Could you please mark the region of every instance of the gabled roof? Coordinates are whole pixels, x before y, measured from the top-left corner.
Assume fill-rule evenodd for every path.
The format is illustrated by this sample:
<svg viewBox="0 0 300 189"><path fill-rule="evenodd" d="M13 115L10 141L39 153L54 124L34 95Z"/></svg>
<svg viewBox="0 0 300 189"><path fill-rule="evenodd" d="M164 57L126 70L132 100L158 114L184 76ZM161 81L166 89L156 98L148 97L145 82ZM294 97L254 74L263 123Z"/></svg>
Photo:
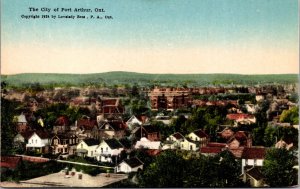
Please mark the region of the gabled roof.
<svg viewBox="0 0 300 189"><path fill-rule="evenodd" d="M73 136L71 135L75 135L77 138L77 135L73 134L55 134L52 138L56 137L60 139L69 139Z"/></svg>
<svg viewBox="0 0 300 189"><path fill-rule="evenodd" d="M227 142L228 144L235 140L236 139L240 144L244 146L247 145L247 139L248 139L247 135L245 131L237 131Z"/></svg>
<svg viewBox="0 0 300 189"><path fill-rule="evenodd" d="M178 140L183 139L184 139L184 137L181 133L177 132L172 135L172 136Z"/></svg>
<svg viewBox="0 0 300 189"><path fill-rule="evenodd" d="M118 106L119 104L119 98L105 98L101 99L102 106Z"/></svg>
<svg viewBox="0 0 300 189"><path fill-rule="evenodd" d="M155 127L151 125L145 125L141 127L148 133L151 133L158 132L158 129Z"/></svg>
<svg viewBox="0 0 300 189"><path fill-rule="evenodd" d="M99 145L100 142L99 141L95 139L90 138L88 139L84 139L83 141L89 146Z"/></svg>
<svg viewBox="0 0 300 189"><path fill-rule="evenodd" d="M245 159L264 159L266 154L266 148L262 147L253 147L251 148L244 148L242 155L242 158Z"/></svg>
<svg viewBox="0 0 300 189"><path fill-rule="evenodd" d="M124 147L118 140L113 138L114 139L110 139L104 140L107 145L112 149L124 148L122 147Z"/></svg>
<svg viewBox="0 0 300 189"><path fill-rule="evenodd" d="M189 138L185 138L188 142L193 143L197 145L199 145L199 141L194 141Z"/></svg>
<svg viewBox="0 0 300 189"><path fill-rule="evenodd" d="M35 132L36 134L37 135L42 139L47 139L52 137L52 135L46 131L42 130L35 130L37 131L33 131L29 138L31 138Z"/></svg>
<svg viewBox="0 0 300 189"><path fill-rule="evenodd" d="M246 175L247 174L256 180L259 180L264 179L264 175L263 175L258 167L254 167L250 169L251 170L246 171Z"/></svg>
<svg viewBox="0 0 300 189"><path fill-rule="evenodd" d="M124 162L130 166L132 168L139 167L137 166L143 165L143 162L136 157L135 157L128 159L124 159L123 162Z"/></svg>
<svg viewBox="0 0 300 189"><path fill-rule="evenodd" d="M200 129L196 130L193 132L193 133L199 137L202 138L208 138L208 136L205 132Z"/></svg>
<svg viewBox="0 0 300 189"><path fill-rule="evenodd" d="M148 133L153 133L158 132L158 129L155 127L151 125L144 125L143 127L142 125L143 131L144 133L144 131ZM133 131L132 129L132 133L135 133L140 130L141 127L136 127Z"/></svg>
<svg viewBox="0 0 300 189"><path fill-rule="evenodd" d="M77 126L78 128L82 127L86 130L92 130L95 125L97 125L97 121L96 120L92 120L85 118L81 119L77 121Z"/></svg>
<svg viewBox="0 0 300 189"><path fill-rule="evenodd" d="M101 125L99 129L107 130L104 128L106 127L104 126L108 124L110 129L108 129L108 130L112 130L117 131L126 129L126 125L121 121L112 121L110 122L105 122L102 126Z"/></svg>
<svg viewBox="0 0 300 189"><path fill-rule="evenodd" d="M55 122L55 125L58 126L65 126L69 125L69 119L65 116L61 116L58 118L57 119Z"/></svg>
<svg viewBox="0 0 300 189"><path fill-rule="evenodd" d="M230 120L246 119L254 118L254 115L239 113L237 114L227 114L227 116L226 117Z"/></svg>
<svg viewBox="0 0 300 189"><path fill-rule="evenodd" d="M28 139L33 135L34 131L24 131L26 132L19 133L24 139Z"/></svg>
<svg viewBox="0 0 300 189"><path fill-rule="evenodd" d="M212 153L216 154L221 152L223 148L221 147L201 147L200 149L200 153Z"/></svg>
<svg viewBox="0 0 300 189"><path fill-rule="evenodd" d="M228 144L224 143L211 142L207 143L207 146L210 147L222 147L222 148L226 147L226 145Z"/></svg>

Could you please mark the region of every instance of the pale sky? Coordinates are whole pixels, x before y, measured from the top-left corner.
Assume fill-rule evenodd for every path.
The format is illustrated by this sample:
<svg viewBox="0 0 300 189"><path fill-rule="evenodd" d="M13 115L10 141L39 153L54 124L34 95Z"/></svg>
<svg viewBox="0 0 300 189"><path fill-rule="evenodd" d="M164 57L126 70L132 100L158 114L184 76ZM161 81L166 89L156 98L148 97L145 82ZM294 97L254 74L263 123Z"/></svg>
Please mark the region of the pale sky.
<svg viewBox="0 0 300 189"><path fill-rule="evenodd" d="M32 73L96 73L112 71L126 71L148 73L228 73L251 74L265 74L298 73L299 68L298 39L298 0L200 0L150 1L146 0L134 1L129 0L115 1L75 0L54 1L36 0L2 0L1 5L1 74ZM105 8L105 13L92 13L94 15L112 15L114 20L97 20L87 19L83 20L49 19L22 19L20 15L45 14L41 12L30 13L27 7L47 7L53 9L57 7L76 8ZM70 13L53 13L48 14L70 15ZM87 15L91 13L82 13Z"/></svg>

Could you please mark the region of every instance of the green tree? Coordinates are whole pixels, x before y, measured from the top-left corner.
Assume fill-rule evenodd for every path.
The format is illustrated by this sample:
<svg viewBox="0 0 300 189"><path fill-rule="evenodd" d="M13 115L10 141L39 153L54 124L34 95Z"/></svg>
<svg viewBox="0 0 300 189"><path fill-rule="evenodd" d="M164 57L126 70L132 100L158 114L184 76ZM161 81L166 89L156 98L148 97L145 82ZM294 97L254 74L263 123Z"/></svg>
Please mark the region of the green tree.
<svg viewBox="0 0 300 189"><path fill-rule="evenodd" d="M263 173L265 176L269 185L272 187L285 187L289 186L293 183L294 179L297 179L296 175L294 175L293 166L295 165L296 161L295 162L295 157L292 151L289 151L284 148L272 148L267 151L267 152L262 169Z"/></svg>
<svg viewBox="0 0 300 189"><path fill-rule="evenodd" d="M280 122L287 122L293 124L299 124L299 107L297 106L295 107L294 107L289 110L284 110L280 116Z"/></svg>
<svg viewBox="0 0 300 189"><path fill-rule="evenodd" d="M184 172L185 162L183 158L175 152L173 151L164 151L166 152L160 154L144 171L141 176L141 178L140 183L142 187L181 187L183 186L183 182Z"/></svg>
<svg viewBox="0 0 300 189"><path fill-rule="evenodd" d="M218 177L216 185L216 187L233 187L238 185L239 184L240 164L235 158L233 154L230 151L226 150L224 151L223 151L217 155L215 161L217 165L218 169L217 174L218 172Z"/></svg>
<svg viewBox="0 0 300 189"><path fill-rule="evenodd" d="M16 134L15 127L16 126L13 120L14 120L14 113L16 108L18 104L17 102L12 101L2 98L1 99L1 155L8 155L13 153L12 142L13 144L13 139Z"/></svg>

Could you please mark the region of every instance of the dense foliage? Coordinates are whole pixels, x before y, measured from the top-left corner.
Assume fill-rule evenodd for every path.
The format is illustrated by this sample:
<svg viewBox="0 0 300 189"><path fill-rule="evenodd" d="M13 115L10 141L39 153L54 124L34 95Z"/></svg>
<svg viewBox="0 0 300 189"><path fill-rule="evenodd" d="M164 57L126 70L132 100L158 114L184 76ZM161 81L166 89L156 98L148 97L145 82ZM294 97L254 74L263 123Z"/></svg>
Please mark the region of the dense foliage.
<svg viewBox="0 0 300 189"><path fill-rule="evenodd" d="M203 156L197 157L192 155L188 158L178 151L165 151L158 156L157 156L153 162L147 167L144 170L139 176L140 186L143 187L233 187L240 186L239 176L240 170L239 163L229 151L225 151L214 157L207 157Z"/></svg>
<svg viewBox="0 0 300 189"><path fill-rule="evenodd" d="M13 149L11 144L13 143L13 139L16 134L15 127L15 123L13 122L14 118L14 112L18 104L17 102L12 101L1 98L1 155L13 154Z"/></svg>
<svg viewBox="0 0 300 189"><path fill-rule="evenodd" d="M267 180L268 184L272 187L283 187L290 186L296 182L297 185L297 171L293 170L293 166L297 164L297 161L292 151L289 151L284 148L272 148L267 151L266 157L264 161L263 170L263 172Z"/></svg>

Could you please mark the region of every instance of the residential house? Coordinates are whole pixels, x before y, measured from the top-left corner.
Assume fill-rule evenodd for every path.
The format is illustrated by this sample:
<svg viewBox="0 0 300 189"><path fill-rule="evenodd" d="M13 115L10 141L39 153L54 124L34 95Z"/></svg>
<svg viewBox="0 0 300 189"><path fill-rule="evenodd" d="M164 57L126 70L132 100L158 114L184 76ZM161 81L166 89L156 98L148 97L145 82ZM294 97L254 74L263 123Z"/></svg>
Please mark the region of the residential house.
<svg viewBox="0 0 300 189"><path fill-rule="evenodd" d="M80 139L91 138L92 136L92 128L93 130L94 126L96 126L98 125L96 120L92 120L88 117L87 116L83 117L84 118L78 120L77 122L76 120L75 126L77 127L76 132L76 133Z"/></svg>
<svg viewBox="0 0 300 189"><path fill-rule="evenodd" d="M185 138L181 143L180 141L180 149L184 150L197 151L199 150L199 142L194 141L189 138Z"/></svg>
<svg viewBox="0 0 300 189"><path fill-rule="evenodd" d="M70 131L70 126L69 119L65 116L61 116L55 121L55 125L53 127L53 133L57 134L58 133L64 133Z"/></svg>
<svg viewBox="0 0 300 189"><path fill-rule="evenodd" d="M15 136L13 140L15 144L16 143L27 143L29 138L31 137L34 131L28 131L20 133L19 133Z"/></svg>
<svg viewBox="0 0 300 189"><path fill-rule="evenodd" d="M206 146L209 141L209 137L203 130L199 129L197 130L196 130L192 132L189 134L188 134L187 138L188 138L193 141L196 142L200 143L199 144L199 148L200 147Z"/></svg>
<svg viewBox="0 0 300 189"><path fill-rule="evenodd" d="M113 158L115 158L117 159L118 157L124 149L124 147L117 139L113 138L111 139L107 139L102 141L96 149L96 157L98 161L105 162L112 162L113 160Z"/></svg>
<svg viewBox="0 0 300 189"><path fill-rule="evenodd" d="M261 171L260 167L247 167L244 173L242 174L243 182L247 183L252 187L265 187L265 178Z"/></svg>
<svg viewBox="0 0 300 189"><path fill-rule="evenodd" d="M126 124L129 130L133 130L136 126L141 126L143 123L143 121L139 119L139 118L134 115L132 116L127 120Z"/></svg>
<svg viewBox="0 0 300 189"><path fill-rule="evenodd" d="M164 143L163 149L180 149L180 143L184 141L185 138L181 133L177 132L173 134L166 138L166 141Z"/></svg>
<svg viewBox="0 0 300 189"><path fill-rule="evenodd" d="M13 145L14 147L22 150L22 151L26 149L26 145L28 142L28 140L32 135L34 131L24 131L26 132L19 133L14 137L13 141Z"/></svg>
<svg viewBox="0 0 300 189"><path fill-rule="evenodd" d="M96 150L100 142L98 142L100 141L95 139L89 138L88 139L84 139L79 142L76 147L76 153L78 156L85 157L96 157Z"/></svg>
<svg viewBox="0 0 300 189"><path fill-rule="evenodd" d="M252 145L252 138L250 134L251 133L249 133L245 131L237 131L227 142L227 144L230 150L231 149L236 149L240 147L251 147Z"/></svg>
<svg viewBox="0 0 300 189"><path fill-rule="evenodd" d="M97 131L98 132L95 137L95 138L104 139L114 138L119 139L123 138L125 135L126 124L124 122L120 121L108 121L99 126L99 127ZM95 128L92 130L95 131ZM93 133L94 135L94 132Z"/></svg>
<svg viewBox="0 0 300 189"><path fill-rule="evenodd" d="M218 135L223 139L227 140L233 136L234 134L234 132L229 128L228 127L224 128L221 132L218 132Z"/></svg>
<svg viewBox="0 0 300 189"><path fill-rule="evenodd" d="M237 114L227 114L227 119L235 121L234 122L234 126L238 126L242 124L243 125L249 125L255 123L256 123L256 119L254 115L248 114L239 113Z"/></svg>
<svg viewBox="0 0 300 189"><path fill-rule="evenodd" d="M40 153L48 153L49 151L49 147L51 138L52 138L50 134L47 132L43 130L37 130L39 131L34 131L32 135L29 137L28 142L26 145L26 150L29 151L34 151Z"/></svg>
<svg viewBox="0 0 300 189"><path fill-rule="evenodd" d="M245 147L242 153L241 160L242 158L242 167L241 165L242 170L242 174L244 174L246 165L247 166L251 166L256 167L256 166L260 167L263 166L263 162L265 158L266 152L266 148L262 147L249 147L251 148Z"/></svg>
<svg viewBox="0 0 300 189"><path fill-rule="evenodd" d="M151 125L143 125L140 127L135 128L132 132L132 135L138 140L142 138L143 137L144 137L151 141L158 141L160 139L160 135L158 129L155 127Z"/></svg>
<svg viewBox="0 0 300 189"><path fill-rule="evenodd" d="M247 112L252 114L256 113L257 109L256 111L256 106L253 104L245 104L245 109L246 107Z"/></svg>
<svg viewBox="0 0 300 189"><path fill-rule="evenodd" d="M117 172L122 172L127 173L136 172L143 169L143 163L139 158L135 157L128 159L124 159L116 168Z"/></svg>
<svg viewBox="0 0 300 189"><path fill-rule="evenodd" d="M211 142L206 145L208 146L200 147L200 153L207 156L214 156L221 152L222 151L226 149L227 149L227 145L225 143L221 143Z"/></svg>
<svg viewBox="0 0 300 189"><path fill-rule="evenodd" d="M52 137L51 142L51 146L52 152L53 154L57 154L59 153L67 155L69 154L73 154L74 152L74 147L78 144L79 140L77 136L74 134L56 134L56 135Z"/></svg>
<svg viewBox="0 0 300 189"><path fill-rule="evenodd" d="M99 111L105 118L112 117L121 117L124 113L125 109L122 104L120 98L98 98L98 100L96 103L98 106Z"/></svg>
<svg viewBox="0 0 300 189"><path fill-rule="evenodd" d="M292 148L293 147L293 143L288 143L281 139L282 140L280 140L275 144L275 148L286 148L288 150Z"/></svg>
<svg viewBox="0 0 300 189"><path fill-rule="evenodd" d="M159 141L152 141L147 139L147 138L144 137L142 138L138 141L136 143L134 148L137 149L161 149L161 142Z"/></svg>

